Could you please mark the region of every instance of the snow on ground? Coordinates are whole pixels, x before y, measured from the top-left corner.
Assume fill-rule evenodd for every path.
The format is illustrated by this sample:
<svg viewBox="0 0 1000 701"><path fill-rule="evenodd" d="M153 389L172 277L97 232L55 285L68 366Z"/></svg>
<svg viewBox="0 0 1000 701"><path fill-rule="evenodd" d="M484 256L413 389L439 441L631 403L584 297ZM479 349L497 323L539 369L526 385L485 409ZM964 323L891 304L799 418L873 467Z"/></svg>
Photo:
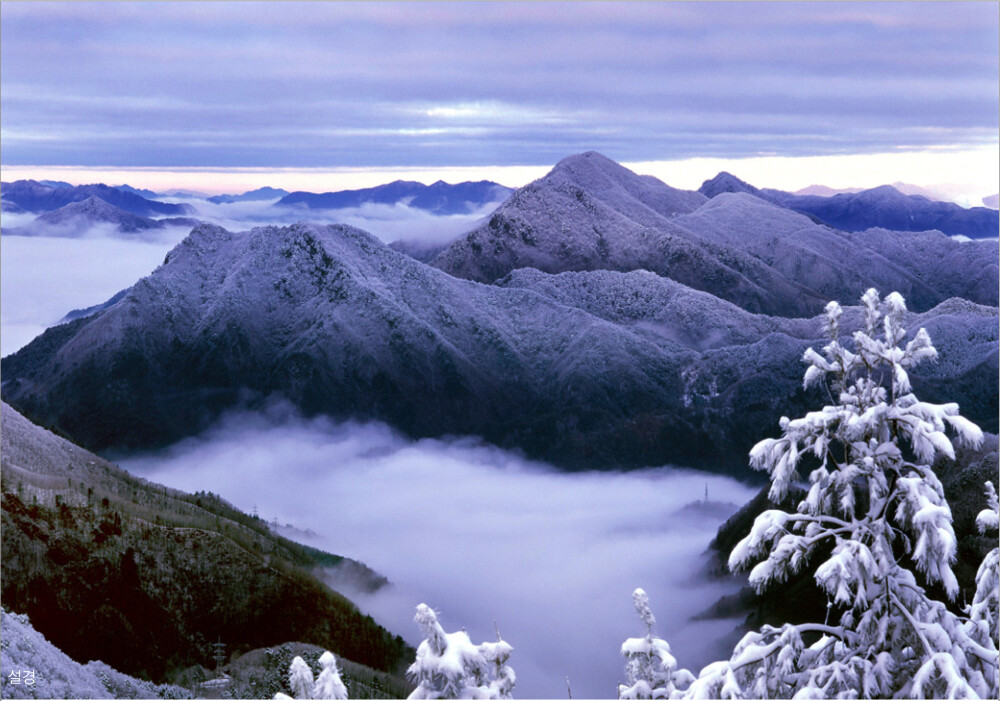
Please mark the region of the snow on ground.
<svg viewBox="0 0 1000 701"><path fill-rule="evenodd" d="M91 661L84 665L74 661L49 642L31 626L27 616L13 614L3 610L0 614L0 678L0 698L26 699L119 698L189 698L185 690L178 687L163 685L158 686L121 673L100 661Z"/></svg>

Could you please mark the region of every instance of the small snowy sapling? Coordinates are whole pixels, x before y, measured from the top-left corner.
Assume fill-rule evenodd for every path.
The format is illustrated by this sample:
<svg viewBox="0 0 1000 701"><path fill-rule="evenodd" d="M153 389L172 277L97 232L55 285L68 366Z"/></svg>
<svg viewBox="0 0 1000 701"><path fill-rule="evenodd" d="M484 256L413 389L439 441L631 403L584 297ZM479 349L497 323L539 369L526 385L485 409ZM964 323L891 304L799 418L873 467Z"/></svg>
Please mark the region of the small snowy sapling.
<svg viewBox="0 0 1000 701"><path fill-rule="evenodd" d="M627 639L622 646L621 653L627 660L625 668L626 683L618 686L618 695L620 699L664 699L673 698L679 686L686 686L693 681L693 676L686 670L676 671L676 659L672 656L669 644L663 639L653 635L652 628L655 623L655 618L650 608L648 596L644 590L640 588L633 591L633 602L637 613L645 625L646 632L644 637L632 638Z"/></svg>
<svg viewBox="0 0 1000 701"><path fill-rule="evenodd" d="M290 666L289 675L289 682L293 695L290 697L280 692L275 695L274 699L348 699L347 690L341 679L335 656L330 651L324 651L319 660L322 670L316 681L308 664L299 656L294 657Z"/></svg>
<svg viewBox="0 0 1000 701"><path fill-rule="evenodd" d="M475 646L466 632L445 633L432 609L424 604L419 604L414 619L424 632L426 638L418 647L414 663L408 668L407 675L418 685L409 698L414 699L494 699L509 698L515 682L514 671L506 664L513 648L498 637L498 642Z"/></svg>

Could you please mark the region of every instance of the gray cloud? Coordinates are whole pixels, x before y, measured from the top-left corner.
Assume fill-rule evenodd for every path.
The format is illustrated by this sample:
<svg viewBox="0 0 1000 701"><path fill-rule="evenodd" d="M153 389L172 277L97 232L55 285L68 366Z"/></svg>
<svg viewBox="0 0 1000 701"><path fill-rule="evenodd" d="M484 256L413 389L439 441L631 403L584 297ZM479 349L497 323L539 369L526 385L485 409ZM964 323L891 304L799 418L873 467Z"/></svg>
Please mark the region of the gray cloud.
<svg viewBox="0 0 1000 701"><path fill-rule="evenodd" d="M4 162L27 165L288 166L494 165L548 163L571 152L594 148L620 160L649 160L695 156L737 157L768 151L788 155L876 151L896 148L995 143L997 125L998 22L989 3L821 3L739 4L595 3L568 8L558 4L289 4L204 4L196 11L174 4L24 4L5 6L2 29Z"/></svg>
<svg viewBox="0 0 1000 701"><path fill-rule="evenodd" d="M135 473L180 489L215 491L242 509L319 533L316 545L363 561L390 578L395 587L370 598L354 594L363 608L415 644L420 638L412 620L415 605L424 601L439 610L446 629L466 628L475 640L492 640L494 621L516 650L512 662L518 674L518 696L563 698L568 675L577 698L610 697L622 675L621 642L642 628L631 607L630 591L640 585L649 591L658 619L657 631L669 639L681 664L697 667L720 654L720 640L731 635L735 621L690 622L688 618L734 587L701 577L702 555L723 516L690 508L709 489L710 499L738 508L754 491L727 478L667 468L628 473L563 474L469 439L406 441L381 424L336 424L326 419L303 420L285 406L275 404L267 414L231 414L201 437L186 440L162 453L124 460L120 464Z"/></svg>

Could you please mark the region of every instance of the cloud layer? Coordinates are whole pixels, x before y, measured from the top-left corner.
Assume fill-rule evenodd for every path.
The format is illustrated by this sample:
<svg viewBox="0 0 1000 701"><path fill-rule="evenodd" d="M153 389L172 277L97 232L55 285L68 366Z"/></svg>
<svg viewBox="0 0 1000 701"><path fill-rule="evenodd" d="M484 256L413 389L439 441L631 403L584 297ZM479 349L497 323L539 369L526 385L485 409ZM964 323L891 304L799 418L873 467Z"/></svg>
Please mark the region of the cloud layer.
<svg viewBox="0 0 1000 701"><path fill-rule="evenodd" d="M704 156L786 155L873 152L921 147L996 144L999 18L990 3L723 3L590 3L572 8L546 3L407 4L203 4L196 11L179 4L16 3L4 9L2 35L4 164L266 167L549 164L570 153L595 148L618 160L642 161Z"/></svg>
<svg viewBox="0 0 1000 701"><path fill-rule="evenodd" d="M703 579L704 551L723 517L750 497L754 491L727 478L666 468L630 473L565 474L470 440L405 440L381 424L335 424L325 419L305 420L278 404L266 414L232 414L207 433L160 453L121 461L133 473L182 489L215 491L241 508L318 533L317 546L364 561L394 582L394 588L371 597L354 594L362 607L415 644L420 639L412 618L415 605L424 601L437 609L447 630L466 628L475 641L494 639L494 622L513 647L519 697L564 697L568 675L575 697L613 697L623 669L617 650L626 637L639 634L641 625L631 608L631 590L640 585L648 590L658 617L657 631L671 641L681 664L697 667L717 655L736 624L732 621L690 623L688 619L734 587ZM706 488L715 507L701 509L690 506L704 497Z"/></svg>
<svg viewBox="0 0 1000 701"><path fill-rule="evenodd" d="M162 261L167 252L189 232L191 228L176 228L128 239L107 235L106 226L90 229L87 235L79 238L32 237L3 235L0 239L0 355L5 356L19 349L71 311L99 304L154 270ZM4 224L23 221L4 214Z"/></svg>

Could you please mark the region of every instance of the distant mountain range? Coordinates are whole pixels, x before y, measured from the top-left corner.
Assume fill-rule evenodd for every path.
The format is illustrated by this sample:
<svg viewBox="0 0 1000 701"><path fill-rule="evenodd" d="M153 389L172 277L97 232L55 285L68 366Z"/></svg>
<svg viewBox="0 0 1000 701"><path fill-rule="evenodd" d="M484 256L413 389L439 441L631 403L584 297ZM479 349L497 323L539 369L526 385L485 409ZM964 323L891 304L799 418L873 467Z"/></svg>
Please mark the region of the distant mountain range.
<svg viewBox="0 0 1000 701"><path fill-rule="evenodd" d="M371 204L395 205L401 204L440 215L467 214L477 210L488 204L500 202L510 195L511 189L490 181L464 182L452 185L439 180L430 186L417 182L399 180L388 184L371 188L324 193L294 192L282 198L276 205L284 207L299 207L307 209L336 209L353 208Z"/></svg>
<svg viewBox="0 0 1000 701"><path fill-rule="evenodd" d="M135 215L146 217L161 216L182 216L196 213L189 205L165 203L147 199L131 192L101 184L74 186L62 185L55 187L31 180L22 180L9 183L0 183L0 194L5 201L12 202L28 212L50 212L72 203L79 202L95 197Z"/></svg>
<svg viewBox="0 0 1000 701"><path fill-rule="evenodd" d="M711 198L723 193L743 192L812 217L817 221L845 231L855 232L873 228L880 228L898 231L922 231L937 230L948 235L960 235L972 238L997 238L1000 234L1000 212L984 207L965 208L953 203L934 200L919 194L906 194L889 185L853 192L842 192L828 196L820 194L802 195L771 189L759 189L726 172L722 172L701 186L698 191Z"/></svg>
<svg viewBox="0 0 1000 701"><path fill-rule="evenodd" d="M237 195L219 195L206 198L208 201L217 204L222 204L249 201L265 201L273 199L278 199L287 196L289 192L282 189L267 187L263 187Z"/></svg>
<svg viewBox="0 0 1000 701"><path fill-rule="evenodd" d="M151 190L140 188L136 188L126 184L122 184L114 187L119 190L137 195L147 199L157 199L161 197L161 195Z"/></svg>
<svg viewBox="0 0 1000 701"><path fill-rule="evenodd" d="M156 220L134 214L108 203L99 197L91 196L84 200L72 202L60 208L41 215L24 227L5 229L4 235L35 235L72 237L84 235L98 225L110 225L116 234L130 234L173 227L193 227L200 223L197 219L181 217L173 217Z"/></svg>

